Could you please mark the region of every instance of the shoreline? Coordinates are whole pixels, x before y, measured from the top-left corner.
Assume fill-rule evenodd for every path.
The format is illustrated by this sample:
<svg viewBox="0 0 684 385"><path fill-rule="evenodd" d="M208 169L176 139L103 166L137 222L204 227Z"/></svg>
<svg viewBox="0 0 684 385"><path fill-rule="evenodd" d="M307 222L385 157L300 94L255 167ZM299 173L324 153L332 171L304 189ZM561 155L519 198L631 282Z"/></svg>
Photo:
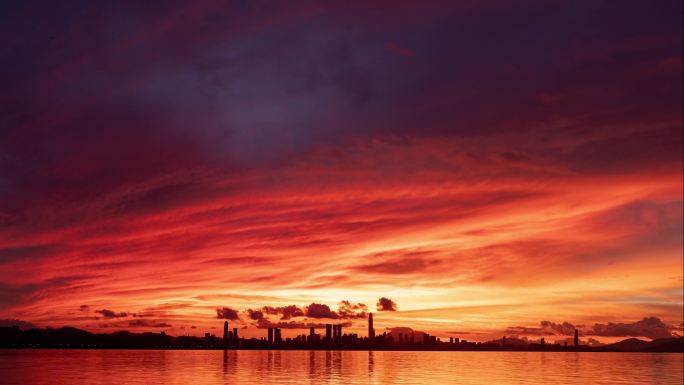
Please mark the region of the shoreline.
<svg viewBox="0 0 684 385"><path fill-rule="evenodd" d="M675 353L684 354L684 350L680 351L670 350L653 350L649 351L627 350L616 350L595 348L591 349L425 349L379 348L375 349L353 348L336 349L334 348L291 348L285 347L263 348L213 348L191 347L110 347L64 346L10 347L4 346L0 350L129 350L143 350L147 351L154 350L201 351L307 351L366 351L371 352L378 351L383 352L394 351L417 352L543 352L566 353Z"/></svg>

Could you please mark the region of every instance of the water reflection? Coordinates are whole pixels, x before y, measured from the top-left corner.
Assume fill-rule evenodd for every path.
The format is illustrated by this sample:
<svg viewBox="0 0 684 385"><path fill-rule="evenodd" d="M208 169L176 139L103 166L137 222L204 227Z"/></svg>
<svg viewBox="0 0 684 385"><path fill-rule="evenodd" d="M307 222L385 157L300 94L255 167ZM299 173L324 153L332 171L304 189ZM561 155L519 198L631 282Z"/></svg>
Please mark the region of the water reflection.
<svg viewBox="0 0 684 385"><path fill-rule="evenodd" d="M368 373L369 383L373 376L374 366L374 352L372 351L368 351Z"/></svg>
<svg viewBox="0 0 684 385"><path fill-rule="evenodd" d="M223 373L224 377L230 375L235 374L236 370L238 366L238 356L237 352L233 351L223 351Z"/></svg>
<svg viewBox="0 0 684 385"><path fill-rule="evenodd" d="M96 384L239 384L324 384L439 384L456 382L460 384L613 384L683 384L683 354L642 353L470 352L301 351L200 351L40 350L22 351L0 350L0 372L3 376L2 383L7 385L24 384L32 385L52 384L59 385L79 383Z"/></svg>

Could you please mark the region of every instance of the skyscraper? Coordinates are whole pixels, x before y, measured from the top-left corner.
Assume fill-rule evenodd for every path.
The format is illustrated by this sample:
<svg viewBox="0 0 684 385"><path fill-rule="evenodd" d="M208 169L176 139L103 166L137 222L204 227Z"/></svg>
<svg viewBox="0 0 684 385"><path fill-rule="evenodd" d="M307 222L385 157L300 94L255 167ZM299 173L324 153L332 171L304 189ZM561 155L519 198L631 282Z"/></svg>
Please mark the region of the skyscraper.
<svg viewBox="0 0 684 385"><path fill-rule="evenodd" d="M575 329L574 334L574 346L577 347L579 346L579 338L578 329Z"/></svg>
<svg viewBox="0 0 684 385"><path fill-rule="evenodd" d="M310 327L309 340L309 342L313 342L315 339L315 329L314 327Z"/></svg>
<svg viewBox="0 0 684 385"><path fill-rule="evenodd" d="M332 341L332 325L330 324L326 324L326 340L330 341L331 339Z"/></svg>
<svg viewBox="0 0 684 385"><path fill-rule="evenodd" d="M238 342L238 328L233 328L233 339L236 345Z"/></svg>
<svg viewBox="0 0 684 385"><path fill-rule="evenodd" d="M375 333L373 325L373 317L372 313L369 313L368 322L368 336L369 340L373 340L375 337Z"/></svg>
<svg viewBox="0 0 684 385"><path fill-rule="evenodd" d="M224 325L223 338L224 345L227 344L228 340L228 321L224 321Z"/></svg>
<svg viewBox="0 0 684 385"><path fill-rule="evenodd" d="M268 330L268 340L269 344L272 344L273 342L274 332L273 334L274 330L272 327L269 327Z"/></svg>

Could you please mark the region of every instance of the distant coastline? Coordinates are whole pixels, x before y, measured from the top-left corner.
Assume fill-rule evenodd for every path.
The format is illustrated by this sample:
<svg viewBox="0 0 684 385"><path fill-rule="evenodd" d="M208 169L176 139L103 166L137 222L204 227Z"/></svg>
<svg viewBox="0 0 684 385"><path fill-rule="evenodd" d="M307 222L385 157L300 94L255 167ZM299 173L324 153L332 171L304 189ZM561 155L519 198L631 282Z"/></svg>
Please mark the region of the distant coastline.
<svg viewBox="0 0 684 385"><path fill-rule="evenodd" d="M650 341L631 338L615 343L598 346L581 345L577 346L532 343L524 344L504 344L494 342L442 341L438 339L429 339L425 343L409 342L401 343L379 337L373 340L366 338L358 338L355 334L341 335L336 339L322 339L291 338L275 341L253 338L243 338L221 339L210 335L204 338L191 336L171 336L164 333L134 333L123 331L106 334L97 334L71 327L21 330L17 327L0 327L0 349L68 349L145 350L324 350L346 351L487 351L530 352L639 352L684 353L684 337L657 339Z"/></svg>

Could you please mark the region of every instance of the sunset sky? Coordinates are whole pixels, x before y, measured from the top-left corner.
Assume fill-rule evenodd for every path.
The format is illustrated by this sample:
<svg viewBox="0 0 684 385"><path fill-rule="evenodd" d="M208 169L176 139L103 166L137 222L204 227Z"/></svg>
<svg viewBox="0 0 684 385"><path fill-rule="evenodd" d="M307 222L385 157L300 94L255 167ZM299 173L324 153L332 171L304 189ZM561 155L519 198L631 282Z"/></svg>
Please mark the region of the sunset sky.
<svg viewBox="0 0 684 385"><path fill-rule="evenodd" d="M683 334L682 1L482 1L365 2L173 1L2 3L0 12L0 325L20 321L41 327L73 326L96 332L123 330L199 335L220 332L225 317L246 336L265 336L264 326L281 323L285 337L302 332L307 324L343 322L365 337L367 311L374 313L376 331L401 325L445 337L485 340L510 335L563 340L577 326L584 340L606 341L628 337L657 338Z"/></svg>

